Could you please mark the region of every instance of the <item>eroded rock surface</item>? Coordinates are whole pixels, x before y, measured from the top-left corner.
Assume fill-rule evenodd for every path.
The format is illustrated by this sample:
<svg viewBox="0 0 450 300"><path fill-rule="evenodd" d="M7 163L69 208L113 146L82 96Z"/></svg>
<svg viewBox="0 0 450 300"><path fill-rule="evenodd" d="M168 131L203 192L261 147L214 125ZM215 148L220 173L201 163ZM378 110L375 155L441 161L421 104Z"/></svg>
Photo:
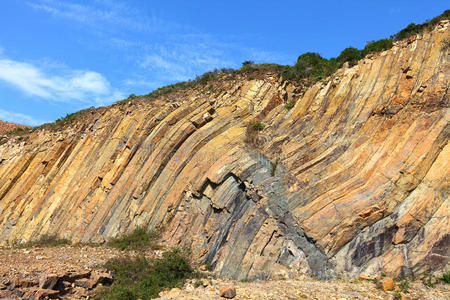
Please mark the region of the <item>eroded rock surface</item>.
<svg viewBox="0 0 450 300"><path fill-rule="evenodd" d="M91 111L81 119L57 132L37 130L24 142L10 142L0 146L0 243L5 244L36 239L43 234L59 236L77 242L102 242L142 226L155 228L164 224L164 241L171 246L190 246L196 259L212 266L219 275L240 279L259 279L289 276L294 272L312 273L321 278L328 278L337 273L351 274L384 272L393 277L443 269L449 262L449 185L450 181L449 110L449 52L442 48L442 41L449 36L449 22L442 22L434 31L395 44L392 49L363 59L354 67L341 69L330 78L311 87L303 94L301 88L270 75L251 80L224 81L215 90L195 89L150 101L137 101ZM254 135L248 135L248 126L259 121L266 126ZM293 100L296 104L290 111L285 104Z"/></svg>

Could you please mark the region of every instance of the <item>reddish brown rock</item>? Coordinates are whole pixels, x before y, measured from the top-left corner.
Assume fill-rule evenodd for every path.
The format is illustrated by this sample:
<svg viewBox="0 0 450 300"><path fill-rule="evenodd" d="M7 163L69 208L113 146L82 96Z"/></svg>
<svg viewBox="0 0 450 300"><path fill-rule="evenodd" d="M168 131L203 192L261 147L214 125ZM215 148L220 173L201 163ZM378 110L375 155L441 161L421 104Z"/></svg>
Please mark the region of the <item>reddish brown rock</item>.
<svg viewBox="0 0 450 300"><path fill-rule="evenodd" d="M13 283L13 287L16 288L21 288L34 287L39 285L39 282L35 279L16 279Z"/></svg>
<svg viewBox="0 0 450 300"><path fill-rule="evenodd" d="M59 293L61 293L57 290L45 289L38 289L35 293L35 299L39 300L48 299L54 299L58 298Z"/></svg>
<svg viewBox="0 0 450 300"><path fill-rule="evenodd" d="M59 277L55 274L46 274L48 275L44 275L39 278L39 287L45 289L53 289L56 285L58 281Z"/></svg>
<svg viewBox="0 0 450 300"><path fill-rule="evenodd" d="M87 270L79 271L81 270L78 270L74 271L68 271L58 276L61 281L66 281L73 282L78 279L87 278L89 278L91 275L92 270Z"/></svg>
<svg viewBox="0 0 450 300"><path fill-rule="evenodd" d="M26 129L30 128L30 126L22 125L19 124L2 121L0 119L0 135L10 132L17 129Z"/></svg>

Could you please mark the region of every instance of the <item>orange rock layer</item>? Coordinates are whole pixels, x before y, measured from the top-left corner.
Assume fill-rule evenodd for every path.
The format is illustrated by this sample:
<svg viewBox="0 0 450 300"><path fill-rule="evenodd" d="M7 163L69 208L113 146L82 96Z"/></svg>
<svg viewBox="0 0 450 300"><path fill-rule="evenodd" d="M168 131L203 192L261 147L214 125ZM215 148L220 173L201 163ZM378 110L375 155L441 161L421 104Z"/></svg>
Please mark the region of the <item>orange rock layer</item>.
<svg viewBox="0 0 450 300"><path fill-rule="evenodd" d="M88 117L58 132L38 130L25 142L17 143L10 142L0 146L0 241L3 245L35 239L44 234L54 234L75 241L102 242L142 226L152 229L164 224L164 241L173 246L188 245L198 260L211 264L218 275L252 279L291 275L295 272L311 272L324 279L336 273L360 274L384 272L392 276L409 275L445 268L449 260L449 200L450 164L449 127L449 51L442 46L449 33L449 22L442 22L434 31L395 44L392 49L361 60L355 67L339 69L329 80L315 84L302 95L294 85L270 75L254 80L224 81L221 90L191 90L172 101L139 101L90 112ZM258 130L250 125L256 122L264 123L264 129ZM290 111L285 104L295 101L295 105Z"/></svg>

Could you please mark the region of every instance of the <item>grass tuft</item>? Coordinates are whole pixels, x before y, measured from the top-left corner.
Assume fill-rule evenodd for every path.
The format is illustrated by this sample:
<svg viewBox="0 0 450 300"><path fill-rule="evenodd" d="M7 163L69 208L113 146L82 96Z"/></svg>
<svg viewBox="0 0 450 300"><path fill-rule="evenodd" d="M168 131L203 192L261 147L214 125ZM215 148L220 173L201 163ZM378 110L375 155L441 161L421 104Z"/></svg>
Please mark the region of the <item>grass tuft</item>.
<svg viewBox="0 0 450 300"><path fill-rule="evenodd" d="M288 110L292 109L294 107L295 103L290 102L292 103L287 103L285 104L285 108Z"/></svg>
<svg viewBox="0 0 450 300"><path fill-rule="evenodd" d="M139 249L144 248L159 249L159 245L157 243L158 238L159 240L160 233L156 231L147 232L145 228L141 227L138 227L131 233L118 238L114 238L110 240L107 244L108 246L122 250L129 249Z"/></svg>
<svg viewBox="0 0 450 300"><path fill-rule="evenodd" d="M16 248L29 248L37 246L40 247L54 247L66 245L70 245L71 241L67 239L63 238L60 238L56 235L44 235L39 238L39 239L31 241L25 243L13 242L13 246Z"/></svg>
<svg viewBox="0 0 450 300"><path fill-rule="evenodd" d="M440 278L443 283L449 284L450 282L450 270L449 270L445 272L444 272L441 278Z"/></svg>

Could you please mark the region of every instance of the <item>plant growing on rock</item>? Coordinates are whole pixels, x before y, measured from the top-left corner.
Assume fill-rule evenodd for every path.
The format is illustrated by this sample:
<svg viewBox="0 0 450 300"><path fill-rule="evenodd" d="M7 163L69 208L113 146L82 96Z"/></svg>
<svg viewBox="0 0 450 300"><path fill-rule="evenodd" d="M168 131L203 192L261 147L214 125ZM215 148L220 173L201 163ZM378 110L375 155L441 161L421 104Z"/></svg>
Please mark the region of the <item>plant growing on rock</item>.
<svg viewBox="0 0 450 300"><path fill-rule="evenodd" d="M28 248L37 246L40 247L53 247L65 245L70 245L71 243L70 239L60 238L56 235L43 235L38 239L34 240L24 243L17 242L17 241L13 242L13 247L18 248Z"/></svg>
<svg viewBox="0 0 450 300"><path fill-rule="evenodd" d="M450 270L447 270L447 271L443 273L441 278L440 278L443 283L449 284L450 282Z"/></svg>
<svg viewBox="0 0 450 300"><path fill-rule="evenodd" d="M139 249L146 248L155 249L159 249L159 244L158 246L157 241L160 236L160 231L152 231L148 232L144 227L139 227L132 231L131 233L118 238L114 238L110 240L107 244L108 246L122 250L129 249Z"/></svg>
<svg viewBox="0 0 450 300"><path fill-rule="evenodd" d="M295 105L295 103L289 102L291 103L286 103L285 106L286 109L288 110L292 109Z"/></svg>
<svg viewBox="0 0 450 300"><path fill-rule="evenodd" d="M251 123L249 123L246 128L246 133L245 142L257 148L259 148L263 146L267 141L266 137L260 132L265 128L265 124L262 123L258 121Z"/></svg>

